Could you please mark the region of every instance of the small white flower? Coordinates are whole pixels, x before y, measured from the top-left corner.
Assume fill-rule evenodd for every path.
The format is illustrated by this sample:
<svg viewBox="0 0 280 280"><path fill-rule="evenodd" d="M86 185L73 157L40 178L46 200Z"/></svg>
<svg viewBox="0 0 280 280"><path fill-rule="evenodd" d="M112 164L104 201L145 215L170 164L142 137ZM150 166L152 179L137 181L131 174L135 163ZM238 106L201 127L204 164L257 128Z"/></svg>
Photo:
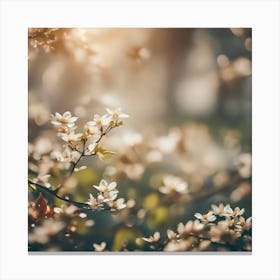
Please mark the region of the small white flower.
<svg viewBox="0 0 280 280"><path fill-rule="evenodd" d="M201 221L206 223L211 222L216 220L216 216L214 215L213 211L209 211L208 213L203 215L199 213L195 213L195 215L194 216Z"/></svg>
<svg viewBox="0 0 280 280"><path fill-rule="evenodd" d="M249 217L246 221L245 218L242 216L240 216L238 221L236 225L237 228L241 230L249 230L251 228L252 224L252 217Z"/></svg>
<svg viewBox="0 0 280 280"><path fill-rule="evenodd" d="M205 225L198 220L193 221L189 220L185 225L183 223L179 223L177 227L177 230L180 236L183 236L187 234L187 235L191 233L197 234L201 232L203 230L204 226Z"/></svg>
<svg viewBox="0 0 280 280"><path fill-rule="evenodd" d="M89 198L88 202L86 202L87 204L91 206L92 209L99 209L103 206L104 198L103 196L99 195L97 198L97 199L91 194L89 194Z"/></svg>
<svg viewBox="0 0 280 280"><path fill-rule="evenodd" d="M106 204L109 204L107 205L111 207L111 211L120 210L126 207L126 203L125 205L124 200L123 198L120 198L114 201L110 201Z"/></svg>
<svg viewBox="0 0 280 280"><path fill-rule="evenodd" d="M116 182L107 183L103 178L100 182L99 186L93 185L93 187L97 189L101 194L104 198L104 202L112 201L116 199L118 192L118 190L116 190L117 184Z"/></svg>
<svg viewBox="0 0 280 280"><path fill-rule="evenodd" d="M67 127L69 126L56 126L57 132L58 132L58 136L60 136L62 134L67 134L74 133L75 129L76 131L77 126Z"/></svg>
<svg viewBox="0 0 280 280"><path fill-rule="evenodd" d="M160 233L159 232L155 232L153 235L147 238L143 237L142 239L147 242L151 243L155 243L159 241L160 237Z"/></svg>
<svg viewBox="0 0 280 280"><path fill-rule="evenodd" d="M93 121L88 122L89 125L98 127L99 128L103 126L107 126L108 125L110 121L110 117L107 115L99 116L101 115L95 114L93 120Z"/></svg>
<svg viewBox="0 0 280 280"><path fill-rule="evenodd" d="M239 207L235 207L234 211L230 206L231 205L226 205L224 209L224 216L228 216L235 217L242 216L245 211L245 209L244 208L240 209Z"/></svg>
<svg viewBox="0 0 280 280"><path fill-rule="evenodd" d="M61 115L60 113L56 112L54 116L53 114L51 117L51 123L56 126L66 126L70 128L74 126L75 125L75 121L79 118L76 117L72 117L71 113L68 111Z"/></svg>
<svg viewBox="0 0 280 280"><path fill-rule="evenodd" d="M163 187L162 185L159 189L160 192L165 194L176 193L186 193L187 191L187 187L188 187L187 183L182 180L181 178L170 175L169 176L165 176L163 180Z"/></svg>
<svg viewBox="0 0 280 280"><path fill-rule="evenodd" d="M123 114L121 108L116 108L118 109L112 110L107 108L106 110L109 115L112 118L110 119L114 121L124 118L129 118L129 115L124 113Z"/></svg>
<svg viewBox="0 0 280 280"><path fill-rule="evenodd" d="M68 134L63 133L59 134L60 138L66 142L72 143L73 142L77 142L81 141L81 140L83 136L83 135L84 134L80 133L75 134L74 132L71 132Z"/></svg>
<svg viewBox="0 0 280 280"><path fill-rule="evenodd" d="M117 197L118 193L118 191L116 190L112 191L102 193L102 194L104 197L104 202L114 201Z"/></svg>
<svg viewBox="0 0 280 280"><path fill-rule="evenodd" d="M211 205L211 207L213 211L214 214L220 216L224 216L225 211L225 207L224 204L220 203L222 204L218 204L220 205L218 206L214 204Z"/></svg>
<svg viewBox="0 0 280 280"><path fill-rule="evenodd" d="M230 228L226 223L220 223L219 221L218 225L212 226L210 229L209 234L211 238L211 240L215 242L219 242L234 243L238 237L239 238L241 235L241 233L240 232Z"/></svg>
<svg viewBox="0 0 280 280"><path fill-rule="evenodd" d="M103 193L109 192L115 190L117 186L117 183L115 182L111 182L109 185L106 180L102 179L99 184L99 186L93 185L94 189L95 188L99 191Z"/></svg>
<svg viewBox="0 0 280 280"><path fill-rule="evenodd" d="M100 134L100 130L93 121L89 121L89 123L88 121L84 127L86 134L93 135L98 135Z"/></svg>
<svg viewBox="0 0 280 280"><path fill-rule="evenodd" d="M237 218L226 217L226 219L218 222L218 224L226 227L231 228L235 226L238 220L237 219Z"/></svg>
<svg viewBox="0 0 280 280"><path fill-rule="evenodd" d="M94 243L93 246L96 252L103 252L106 246L106 242L102 242L101 244Z"/></svg>

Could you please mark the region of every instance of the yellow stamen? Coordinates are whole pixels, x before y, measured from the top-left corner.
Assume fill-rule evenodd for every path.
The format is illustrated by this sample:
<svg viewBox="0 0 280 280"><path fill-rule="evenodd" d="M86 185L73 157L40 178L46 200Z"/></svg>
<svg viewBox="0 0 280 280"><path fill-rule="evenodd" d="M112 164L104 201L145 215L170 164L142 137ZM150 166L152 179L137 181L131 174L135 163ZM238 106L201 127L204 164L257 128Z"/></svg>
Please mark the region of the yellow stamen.
<svg viewBox="0 0 280 280"><path fill-rule="evenodd" d="M59 119L60 122L66 124L68 123L68 119L63 117Z"/></svg>

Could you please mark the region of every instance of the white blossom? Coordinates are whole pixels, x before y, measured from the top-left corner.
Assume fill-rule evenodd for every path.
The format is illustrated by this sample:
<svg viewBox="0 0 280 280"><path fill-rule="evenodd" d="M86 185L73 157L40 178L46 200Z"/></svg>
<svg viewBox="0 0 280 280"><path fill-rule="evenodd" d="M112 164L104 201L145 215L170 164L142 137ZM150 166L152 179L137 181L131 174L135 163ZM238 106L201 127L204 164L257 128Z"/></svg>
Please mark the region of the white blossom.
<svg viewBox="0 0 280 280"><path fill-rule="evenodd" d="M195 213L195 215L194 216L201 221L206 223L215 221L216 220L216 216L214 215L213 211L210 211L206 214Z"/></svg>
<svg viewBox="0 0 280 280"><path fill-rule="evenodd" d="M121 108L118 108L114 110L112 110L108 108L106 110L108 114L111 118L111 120L115 121L123 118L129 118L129 115L122 112Z"/></svg>
<svg viewBox="0 0 280 280"><path fill-rule="evenodd" d="M240 216L238 221L236 225L236 229L237 228L241 230L249 230L251 228L252 224L252 217L250 217L245 220L246 219L242 216Z"/></svg>
<svg viewBox="0 0 280 280"><path fill-rule="evenodd" d="M180 236L184 236L184 235L192 233L197 234L201 232L204 228L204 224L202 223L198 220L193 221L189 220L185 225L183 223L179 223L177 227L177 230Z"/></svg>
<svg viewBox="0 0 280 280"><path fill-rule="evenodd" d="M143 237L142 239L147 242L151 243L155 243L159 241L160 237L160 233L159 232L155 232L153 235L147 238Z"/></svg>
<svg viewBox="0 0 280 280"><path fill-rule="evenodd" d="M239 207L235 207L234 211L230 206L231 205L226 205L224 209L224 216L228 216L235 217L242 216L245 211L245 209L244 208L240 209Z"/></svg>
<svg viewBox="0 0 280 280"><path fill-rule="evenodd" d="M99 186L94 185L92 186L98 190L98 191L103 192L108 192L113 190L117 187L117 183L115 182L111 182L109 185L106 180L102 179L99 184Z"/></svg>
<svg viewBox="0 0 280 280"><path fill-rule="evenodd" d="M99 114L95 114L93 120L93 121L88 122L88 125L93 126L100 128L104 126L107 126L108 125L110 121L110 117L107 115L100 116Z"/></svg>
<svg viewBox="0 0 280 280"><path fill-rule="evenodd" d="M73 142L78 142L82 140L83 135L84 134L80 133L75 134L74 132L70 132L69 134L63 133L59 134L60 138L66 142L72 143Z"/></svg>
<svg viewBox="0 0 280 280"><path fill-rule="evenodd" d="M128 114L122 113L121 108L116 108L118 109L112 110L107 108L106 110L108 114L105 116L108 117L109 122L108 126L112 128L118 126L119 126L123 124L123 121L120 119L128 118L129 116Z"/></svg>
<svg viewBox="0 0 280 280"><path fill-rule="evenodd" d="M181 193L183 194L187 192L187 190L188 186L186 182L184 182L181 178L170 175L163 177L163 187L162 185L159 189L160 192L165 194L176 193Z"/></svg>
<svg viewBox="0 0 280 280"><path fill-rule="evenodd" d="M93 187L97 189L104 197L106 202L111 200L115 200L116 196L117 198L118 190L116 190L117 184L116 182L111 182L109 185L106 180L102 179L100 182L99 186L93 185Z"/></svg>
<svg viewBox="0 0 280 280"><path fill-rule="evenodd" d="M60 113L56 112L54 116L53 114L51 117L51 123L55 126L59 127L60 126L65 126L70 128L74 126L75 125L75 121L79 118L75 117L72 117L71 112L67 111L62 116Z"/></svg>
<svg viewBox="0 0 280 280"><path fill-rule="evenodd" d="M238 220L236 219L238 218L226 217L225 220L219 221L218 224L226 227L231 228L235 226Z"/></svg>
<svg viewBox="0 0 280 280"><path fill-rule="evenodd" d="M96 198L91 194L89 194L89 199L86 203L91 206L92 209L99 209L103 206L104 198L102 195L98 195L98 197Z"/></svg>
<svg viewBox="0 0 280 280"><path fill-rule="evenodd" d="M108 203L108 207L109 206L111 207L111 211L120 210L126 207L126 204L124 202L124 198L120 198L114 201L108 201L107 205Z"/></svg>
<svg viewBox="0 0 280 280"><path fill-rule="evenodd" d="M100 135L100 130L96 124L92 121L89 121L89 123L88 121L84 127L85 133L89 135Z"/></svg>
<svg viewBox="0 0 280 280"><path fill-rule="evenodd" d="M218 206L214 204L211 205L211 207L213 211L214 214L220 216L224 216L225 211L225 207L223 203L220 203L219 206Z"/></svg>

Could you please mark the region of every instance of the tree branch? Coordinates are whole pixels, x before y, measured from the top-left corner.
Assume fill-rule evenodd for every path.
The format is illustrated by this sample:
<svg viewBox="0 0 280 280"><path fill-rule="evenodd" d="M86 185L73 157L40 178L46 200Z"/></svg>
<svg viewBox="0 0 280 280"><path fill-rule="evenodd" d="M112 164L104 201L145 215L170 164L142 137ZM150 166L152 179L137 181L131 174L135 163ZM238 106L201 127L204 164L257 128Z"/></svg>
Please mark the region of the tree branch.
<svg viewBox="0 0 280 280"><path fill-rule="evenodd" d="M95 211L87 203L79 202L74 200L68 199L57 194L57 191L55 190L50 189L40 184L36 183L29 179L28 178L28 183L37 187L45 191L59 199L63 201L71 203L80 208L87 209L85 210L90 210Z"/></svg>

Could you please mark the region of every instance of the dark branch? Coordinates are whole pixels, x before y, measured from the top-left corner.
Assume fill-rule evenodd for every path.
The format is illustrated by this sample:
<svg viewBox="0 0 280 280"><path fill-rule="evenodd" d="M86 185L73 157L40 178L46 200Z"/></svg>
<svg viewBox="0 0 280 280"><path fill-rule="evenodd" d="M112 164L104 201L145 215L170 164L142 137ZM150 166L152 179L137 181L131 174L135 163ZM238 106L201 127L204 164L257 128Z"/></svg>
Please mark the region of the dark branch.
<svg viewBox="0 0 280 280"><path fill-rule="evenodd" d="M55 190L50 189L40 184L36 183L29 179L28 178L28 183L37 187L45 191L59 199L66 202L71 203L80 208L82 208L87 210L91 210L95 211L86 203L80 202L63 197L57 194L57 191Z"/></svg>

